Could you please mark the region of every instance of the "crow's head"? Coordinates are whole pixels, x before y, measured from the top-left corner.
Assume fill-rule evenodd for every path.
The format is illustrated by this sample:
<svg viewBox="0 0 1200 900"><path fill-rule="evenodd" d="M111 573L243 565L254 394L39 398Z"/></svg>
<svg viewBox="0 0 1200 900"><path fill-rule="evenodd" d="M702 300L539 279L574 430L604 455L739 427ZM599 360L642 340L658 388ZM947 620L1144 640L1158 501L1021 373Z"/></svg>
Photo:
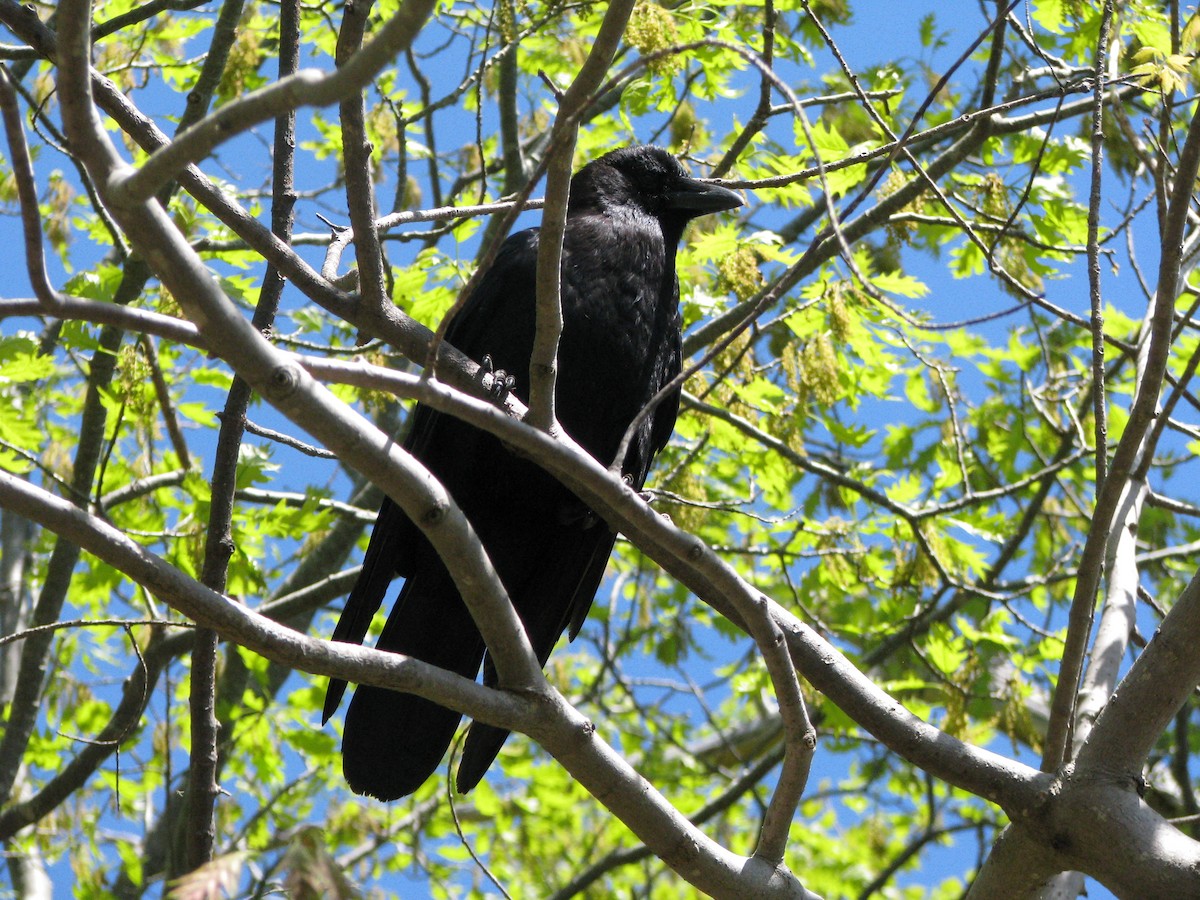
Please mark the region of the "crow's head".
<svg viewBox="0 0 1200 900"><path fill-rule="evenodd" d="M606 154L582 168L572 179L570 204L572 209L590 209L608 213L619 207L635 207L662 222L665 235L677 242L687 221L698 216L739 207L743 202L739 195L723 187L701 182L691 177L677 159L661 147L647 145L622 148Z"/></svg>

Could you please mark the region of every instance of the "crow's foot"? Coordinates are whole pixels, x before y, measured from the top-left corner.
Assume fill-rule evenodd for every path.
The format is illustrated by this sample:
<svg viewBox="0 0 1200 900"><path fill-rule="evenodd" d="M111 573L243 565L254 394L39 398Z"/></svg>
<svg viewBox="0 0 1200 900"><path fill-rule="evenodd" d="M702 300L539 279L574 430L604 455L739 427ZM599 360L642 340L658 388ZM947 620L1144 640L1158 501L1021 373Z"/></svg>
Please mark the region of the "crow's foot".
<svg viewBox="0 0 1200 900"><path fill-rule="evenodd" d="M490 355L485 355L477 374L480 381L489 399L497 403L503 402L515 386L516 380L514 376L510 375L503 369L496 369Z"/></svg>

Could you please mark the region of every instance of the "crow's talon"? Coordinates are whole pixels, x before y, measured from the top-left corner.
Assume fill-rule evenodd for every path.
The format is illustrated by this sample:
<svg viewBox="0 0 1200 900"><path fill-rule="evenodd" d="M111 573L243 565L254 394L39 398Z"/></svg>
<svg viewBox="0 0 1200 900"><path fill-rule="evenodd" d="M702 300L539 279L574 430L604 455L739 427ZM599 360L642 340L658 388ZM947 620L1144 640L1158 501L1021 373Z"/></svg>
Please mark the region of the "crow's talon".
<svg viewBox="0 0 1200 900"><path fill-rule="evenodd" d="M647 504L651 504L654 498L654 493L649 490L634 490L638 497ZM628 488L633 489L634 483L633 475L627 473L622 475L622 482Z"/></svg>
<svg viewBox="0 0 1200 900"><path fill-rule="evenodd" d="M634 491L642 501L649 504L653 501L653 492L646 490L638 491ZM627 473L622 475L622 481L625 486L632 489L634 484L634 477Z"/></svg>
<svg viewBox="0 0 1200 900"><path fill-rule="evenodd" d="M515 386L516 382L515 377L510 375L503 369L496 369L490 355L485 355L483 359L477 374L487 396L494 402L499 403L504 401Z"/></svg>

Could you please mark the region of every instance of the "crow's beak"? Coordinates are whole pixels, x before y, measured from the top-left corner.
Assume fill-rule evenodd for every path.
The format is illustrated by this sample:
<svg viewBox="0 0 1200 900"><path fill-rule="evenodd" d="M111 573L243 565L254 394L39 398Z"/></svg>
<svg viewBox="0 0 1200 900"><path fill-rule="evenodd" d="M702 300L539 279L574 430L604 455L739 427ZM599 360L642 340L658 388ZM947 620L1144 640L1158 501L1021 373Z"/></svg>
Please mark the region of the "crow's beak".
<svg viewBox="0 0 1200 900"><path fill-rule="evenodd" d="M713 184L704 183L694 179L688 178L680 181L675 190L668 194L668 201L672 209L690 212L698 215L733 209L744 205L741 196L729 189Z"/></svg>

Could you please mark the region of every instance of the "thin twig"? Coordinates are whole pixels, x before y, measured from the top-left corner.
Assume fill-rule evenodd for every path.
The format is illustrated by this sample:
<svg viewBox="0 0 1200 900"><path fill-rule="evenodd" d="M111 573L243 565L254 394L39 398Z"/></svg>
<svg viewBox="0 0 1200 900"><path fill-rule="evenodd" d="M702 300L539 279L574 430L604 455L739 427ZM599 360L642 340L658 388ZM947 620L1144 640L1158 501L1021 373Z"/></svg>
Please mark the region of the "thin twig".
<svg viewBox="0 0 1200 900"><path fill-rule="evenodd" d="M1091 316L1093 399L1096 491L1100 492L1107 476L1108 461L1106 387L1104 381L1104 316L1099 249L1100 209L1102 198L1103 155L1104 145L1103 117L1107 68L1108 45L1113 11L1113 0L1106 0L1101 16L1096 52L1091 129L1092 159L1087 230L1087 250L1090 306Z"/></svg>

